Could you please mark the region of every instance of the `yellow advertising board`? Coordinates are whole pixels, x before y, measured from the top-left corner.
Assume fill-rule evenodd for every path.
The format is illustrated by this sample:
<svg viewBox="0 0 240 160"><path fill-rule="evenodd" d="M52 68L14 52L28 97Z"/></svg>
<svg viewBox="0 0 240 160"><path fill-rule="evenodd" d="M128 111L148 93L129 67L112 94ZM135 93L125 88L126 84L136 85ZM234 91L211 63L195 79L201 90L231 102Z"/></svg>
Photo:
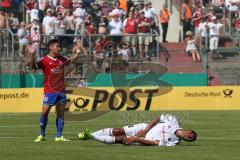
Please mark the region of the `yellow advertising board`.
<svg viewBox="0 0 240 160"><path fill-rule="evenodd" d="M166 88L162 87L158 88L150 87L140 87L122 88L106 87L84 88L67 88L67 94L68 102L66 106L67 110L73 112L97 110L101 111L108 110L240 110L240 88L237 86L222 86L220 87L180 87ZM36 89L0 89L0 112L41 112L41 107L43 94L43 90L41 87Z"/></svg>
<svg viewBox="0 0 240 160"><path fill-rule="evenodd" d="M43 89L41 88L20 88L18 89L0 89L0 112L39 112L41 111L41 107L43 94Z"/></svg>

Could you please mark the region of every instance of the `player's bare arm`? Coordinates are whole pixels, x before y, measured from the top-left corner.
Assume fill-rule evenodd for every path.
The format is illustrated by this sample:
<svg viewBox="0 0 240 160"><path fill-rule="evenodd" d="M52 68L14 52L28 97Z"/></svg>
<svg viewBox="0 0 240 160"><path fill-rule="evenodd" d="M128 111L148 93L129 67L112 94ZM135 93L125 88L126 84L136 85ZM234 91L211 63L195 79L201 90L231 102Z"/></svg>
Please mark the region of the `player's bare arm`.
<svg viewBox="0 0 240 160"><path fill-rule="evenodd" d="M141 137L145 137L145 136L149 130L155 126L159 121L160 117L160 115L156 117L150 122L149 122L148 126L143 130L139 131L136 135L136 136Z"/></svg>
<svg viewBox="0 0 240 160"><path fill-rule="evenodd" d="M123 143L128 145L133 143L136 142L140 143L144 145L153 146L158 146L159 145L159 141L155 141L147 140L142 137L131 136L133 137L126 138L123 142Z"/></svg>

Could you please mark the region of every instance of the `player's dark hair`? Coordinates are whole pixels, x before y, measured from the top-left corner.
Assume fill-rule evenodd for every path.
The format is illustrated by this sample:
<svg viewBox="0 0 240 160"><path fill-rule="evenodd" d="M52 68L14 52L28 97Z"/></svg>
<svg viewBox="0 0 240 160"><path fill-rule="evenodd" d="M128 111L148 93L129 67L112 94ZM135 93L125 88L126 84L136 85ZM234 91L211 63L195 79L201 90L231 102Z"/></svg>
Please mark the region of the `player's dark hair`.
<svg viewBox="0 0 240 160"><path fill-rule="evenodd" d="M59 40L55 39L51 39L51 41L50 39L47 45L49 50L50 50L50 46L55 43L59 43Z"/></svg>
<svg viewBox="0 0 240 160"><path fill-rule="evenodd" d="M197 133L195 131L191 130L191 135L186 138L183 139L188 142L192 142L196 140L197 138Z"/></svg>

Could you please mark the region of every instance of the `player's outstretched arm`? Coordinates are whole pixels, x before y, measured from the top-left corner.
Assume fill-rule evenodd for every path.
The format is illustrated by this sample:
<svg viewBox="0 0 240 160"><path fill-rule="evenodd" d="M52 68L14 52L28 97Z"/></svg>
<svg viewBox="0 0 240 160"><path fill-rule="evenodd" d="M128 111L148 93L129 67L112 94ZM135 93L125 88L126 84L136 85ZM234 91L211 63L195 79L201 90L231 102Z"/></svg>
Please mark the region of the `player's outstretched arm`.
<svg viewBox="0 0 240 160"><path fill-rule="evenodd" d="M133 143L136 142L140 143L144 145L153 146L158 146L159 145L159 141L155 141L147 140L141 137L131 136L133 137L126 138L123 142L123 143L128 145Z"/></svg>
<svg viewBox="0 0 240 160"><path fill-rule="evenodd" d="M156 117L150 122L149 123L145 129L140 131L136 134L136 136L141 137L145 137L145 136L149 130L155 126L159 121L160 117L160 115Z"/></svg>

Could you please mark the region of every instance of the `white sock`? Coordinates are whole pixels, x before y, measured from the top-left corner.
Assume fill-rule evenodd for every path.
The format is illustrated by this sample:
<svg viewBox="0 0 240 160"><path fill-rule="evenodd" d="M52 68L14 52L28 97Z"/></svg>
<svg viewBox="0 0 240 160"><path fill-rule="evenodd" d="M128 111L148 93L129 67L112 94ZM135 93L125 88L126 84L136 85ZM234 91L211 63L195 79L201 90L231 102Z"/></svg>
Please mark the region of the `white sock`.
<svg viewBox="0 0 240 160"><path fill-rule="evenodd" d="M111 136L114 134L112 132L113 128L106 128L101 130L100 130L93 133L93 135L98 136Z"/></svg>
<svg viewBox="0 0 240 160"><path fill-rule="evenodd" d="M115 137L113 136L102 136L96 135L98 136L93 135L93 138L98 141L109 144L111 144L115 143Z"/></svg>

